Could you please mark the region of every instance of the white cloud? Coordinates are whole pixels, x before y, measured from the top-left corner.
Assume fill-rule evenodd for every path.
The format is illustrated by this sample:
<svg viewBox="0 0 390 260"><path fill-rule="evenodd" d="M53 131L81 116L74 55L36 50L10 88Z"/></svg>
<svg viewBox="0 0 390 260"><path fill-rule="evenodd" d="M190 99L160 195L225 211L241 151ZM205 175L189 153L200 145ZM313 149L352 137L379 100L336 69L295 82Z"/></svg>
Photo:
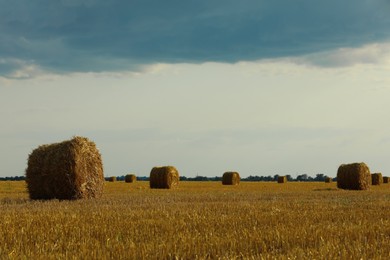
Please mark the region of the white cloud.
<svg viewBox="0 0 390 260"><path fill-rule="evenodd" d="M291 60L299 64L306 64L318 66L323 67L346 67L359 65L364 64L372 65L381 64L390 66L390 43L375 43L353 48L339 48L339 49L322 52L306 55L300 58L292 58Z"/></svg>
<svg viewBox="0 0 390 260"><path fill-rule="evenodd" d="M8 88L0 84L0 115L2 119L0 134L4 164L0 165L0 174L19 174L25 168L26 152L38 145L67 139L74 135L86 135L95 141L103 153L106 172L110 175L120 175L129 169L145 174L156 164L171 163L179 166L185 176L198 174L219 175L225 169L239 170L245 176L252 174L301 173L315 174L321 172L333 175L340 162L366 161L379 170L387 170L385 154L390 153L385 141L390 130L390 124L386 119L390 106L387 98L390 94L387 62L349 66L340 68L311 66L302 63L298 64L285 59L229 64L218 63L188 64L158 64L145 68L138 73L76 73L65 75L44 74L38 77L24 80L8 79ZM18 140L18 147L14 146L14 140Z"/></svg>

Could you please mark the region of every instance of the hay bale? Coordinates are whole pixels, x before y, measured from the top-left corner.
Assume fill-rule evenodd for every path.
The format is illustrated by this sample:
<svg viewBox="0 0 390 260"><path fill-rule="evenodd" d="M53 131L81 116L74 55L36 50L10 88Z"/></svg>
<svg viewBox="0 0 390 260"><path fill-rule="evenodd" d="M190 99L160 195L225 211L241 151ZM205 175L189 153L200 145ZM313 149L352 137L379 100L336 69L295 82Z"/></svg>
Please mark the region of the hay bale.
<svg viewBox="0 0 390 260"><path fill-rule="evenodd" d="M383 178L381 173L373 173L371 176L371 182L372 180L371 184L374 185L379 185L383 184Z"/></svg>
<svg viewBox="0 0 390 260"><path fill-rule="evenodd" d="M94 142L91 141L86 138L77 136L70 140L52 144L42 145L32 151L28 159L28 165L26 171L26 179L28 191L31 199L64 199L69 200L87 198L96 198L102 196L104 184L103 166L101 156Z"/></svg>
<svg viewBox="0 0 390 260"><path fill-rule="evenodd" d="M333 179L330 177L326 177L325 179L325 183L332 183Z"/></svg>
<svg viewBox="0 0 390 260"><path fill-rule="evenodd" d="M277 182L280 183L287 183L287 176L278 176Z"/></svg>
<svg viewBox="0 0 390 260"><path fill-rule="evenodd" d="M343 164L339 166L337 173L337 187L342 189L355 190L368 190L371 182L371 176L370 171L368 167L365 163L353 163L351 164Z"/></svg>
<svg viewBox="0 0 390 260"><path fill-rule="evenodd" d="M225 185L238 185L240 182L240 176L238 172L225 172L222 177L222 184Z"/></svg>
<svg viewBox="0 0 390 260"><path fill-rule="evenodd" d="M132 174L127 174L125 177L125 182L128 183L132 183L136 182L136 175Z"/></svg>
<svg viewBox="0 0 390 260"><path fill-rule="evenodd" d="M390 181L390 177L385 176L384 178L383 176L383 183L389 183Z"/></svg>
<svg viewBox="0 0 390 260"><path fill-rule="evenodd" d="M111 182L116 182L117 178L116 176L112 176L108 178L108 181Z"/></svg>
<svg viewBox="0 0 390 260"><path fill-rule="evenodd" d="M172 166L164 166L162 167L155 167L151 170L149 183L150 181L150 188L164 189L168 189L172 188L177 185L178 185L179 181L179 174L176 168Z"/></svg>

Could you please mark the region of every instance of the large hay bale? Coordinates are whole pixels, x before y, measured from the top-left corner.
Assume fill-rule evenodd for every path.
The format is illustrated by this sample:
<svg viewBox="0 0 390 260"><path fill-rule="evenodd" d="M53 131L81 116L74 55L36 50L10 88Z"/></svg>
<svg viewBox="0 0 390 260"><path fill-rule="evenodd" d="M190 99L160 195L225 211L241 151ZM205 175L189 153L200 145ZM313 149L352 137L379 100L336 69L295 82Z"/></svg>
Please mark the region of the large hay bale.
<svg viewBox="0 0 390 260"><path fill-rule="evenodd" d="M381 173L373 173L371 176L371 182L372 180L371 184L374 185L379 185L383 184L383 178Z"/></svg>
<svg viewBox="0 0 390 260"><path fill-rule="evenodd" d="M326 177L325 179L325 183L332 183L333 179L330 177Z"/></svg>
<svg viewBox="0 0 390 260"><path fill-rule="evenodd" d="M108 181L111 182L116 182L117 178L116 176L112 176L108 178Z"/></svg>
<svg viewBox="0 0 390 260"><path fill-rule="evenodd" d="M149 183L150 181L150 188L164 189L168 189L172 188L177 185L178 185L179 181L179 174L176 168L172 166L164 166L162 167L155 167L151 170Z"/></svg>
<svg viewBox="0 0 390 260"><path fill-rule="evenodd" d="M87 198L96 198L102 196L104 184L103 166L101 156L94 142L86 138L76 136L73 139L59 143L55 143L46 145L42 145L32 151L28 159L28 166L26 170L26 180L29 193L31 199L64 199L69 200Z"/></svg>
<svg viewBox="0 0 390 260"><path fill-rule="evenodd" d="M131 183L136 182L136 175L132 174L127 174L125 177L125 182L127 183Z"/></svg>
<svg viewBox="0 0 390 260"><path fill-rule="evenodd" d="M383 183L389 183L390 181L390 177L385 176L384 178L383 176Z"/></svg>
<svg viewBox="0 0 390 260"><path fill-rule="evenodd" d="M277 182L280 183L287 183L287 176L278 176Z"/></svg>
<svg viewBox="0 0 390 260"><path fill-rule="evenodd" d="M225 172L222 177L222 184L225 185L238 185L240 182L240 176L238 172Z"/></svg>
<svg viewBox="0 0 390 260"><path fill-rule="evenodd" d="M337 187L342 189L355 190L368 190L371 182L371 176L370 171L368 167L365 163L352 163L350 164L343 164L339 166L337 173Z"/></svg>

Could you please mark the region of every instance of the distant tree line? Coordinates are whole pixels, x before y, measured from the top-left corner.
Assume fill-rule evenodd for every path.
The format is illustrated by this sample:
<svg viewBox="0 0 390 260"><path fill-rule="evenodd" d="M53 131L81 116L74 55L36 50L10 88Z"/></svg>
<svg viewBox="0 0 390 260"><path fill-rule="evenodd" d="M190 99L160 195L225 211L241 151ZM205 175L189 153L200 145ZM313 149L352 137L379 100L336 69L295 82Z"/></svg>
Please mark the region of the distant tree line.
<svg viewBox="0 0 390 260"><path fill-rule="evenodd" d="M286 176L288 181L291 182L324 182L327 176L323 174L316 174L315 178L306 174L302 174L294 178L290 175L285 175ZM254 176L250 175L250 176L245 178L241 178L241 181L246 181L250 182L263 181L273 182L277 180L279 176L284 176L284 175L280 175L276 174L278 175L268 176L260 176L256 175ZM192 177L180 176L180 180L183 181L222 181L222 176L209 177L205 176L201 176L197 175L196 177ZM145 176L137 176L137 180L142 181L149 181L149 177ZM125 177L126 176L118 176L116 181L124 181ZM336 178L333 178L334 181L336 181ZM108 177L105 179L108 180Z"/></svg>
<svg viewBox="0 0 390 260"><path fill-rule="evenodd" d="M286 175L288 182L324 182L327 176L323 174L318 174L314 177L310 176L306 174L301 174L294 178L290 175ZM241 178L241 181L255 182L260 181L272 182L276 181L280 175L259 176L257 175L253 176L251 175L245 178ZM223 177L219 176L211 177L197 175L196 177L192 177L180 176L180 181L221 181ZM25 180L25 176L16 176L12 177L0 177L0 181L21 181ZM149 177L145 176L137 176L137 180L142 181L149 181ZM125 175L115 177L119 181L125 181ZM109 176L104 179L109 180ZM332 179L336 182L336 177Z"/></svg>
<svg viewBox="0 0 390 260"><path fill-rule="evenodd" d="M17 176L13 177L0 177L0 181L21 181L25 180L25 176Z"/></svg>

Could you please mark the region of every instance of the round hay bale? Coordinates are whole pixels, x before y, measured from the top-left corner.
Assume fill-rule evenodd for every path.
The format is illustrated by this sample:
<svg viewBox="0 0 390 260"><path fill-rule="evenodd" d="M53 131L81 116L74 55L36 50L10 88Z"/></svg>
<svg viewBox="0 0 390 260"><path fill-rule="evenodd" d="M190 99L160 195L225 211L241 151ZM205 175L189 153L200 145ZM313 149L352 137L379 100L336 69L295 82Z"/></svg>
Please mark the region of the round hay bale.
<svg viewBox="0 0 390 260"><path fill-rule="evenodd" d="M125 177L125 182L128 183L132 183L136 182L136 175L132 174L127 174Z"/></svg>
<svg viewBox="0 0 390 260"><path fill-rule="evenodd" d="M26 171L26 181L30 199L63 199L67 200L102 197L104 184L103 166L101 156L94 142L84 137L77 136L70 140L46 145L42 145L32 151L28 159L28 165Z"/></svg>
<svg viewBox="0 0 390 260"><path fill-rule="evenodd" d="M277 182L280 183L287 183L287 176L278 176Z"/></svg>
<svg viewBox="0 0 390 260"><path fill-rule="evenodd" d="M356 190L368 190L371 182L371 176L370 171L368 167L365 163L352 163L350 164L343 164L339 166L337 173L337 187L341 189Z"/></svg>
<svg viewBox="0 0 390 260"><path fill-rule="evenodd" d="M225 185L238 185L240 182L240 176L238 172L225 172L222 177L222 184Z"/></svg>
<svg viewBox="0 0 390 260"><path fill-rule="evenodd" d="M111 182L116 182L117 178L116 176L112 176L108 178L108 181Z"/></svg>
<svg viewBox="0 0 390 260"><path fill-rule="evenodd" d="M385 176L384 178L383 176L383 183L389 183L390 181L390 177Z"/></svg>
<svg viewBox="0 0 390 260"><path fill-rule="evenodd" d="M164 166L162 167L155 167L151 170L149 183L150 181L150 188L165 189L170 189L178 185L179 181L179 174L176 168L172 166Z"/></svg>
<svg viewBox="0 0 390 260"><path fill-rule="evenodd" d="M333 179L330 177L326 177L325 179L325 183L332 183Z"/></svg>
<svg viewBox="0 0 390 260"><path fill-rule="evenodd" d="M381 173L373 173L371 176L371 182L372 180L371 184L374 185L379 185L383 184L383 178Z"/></svg>

